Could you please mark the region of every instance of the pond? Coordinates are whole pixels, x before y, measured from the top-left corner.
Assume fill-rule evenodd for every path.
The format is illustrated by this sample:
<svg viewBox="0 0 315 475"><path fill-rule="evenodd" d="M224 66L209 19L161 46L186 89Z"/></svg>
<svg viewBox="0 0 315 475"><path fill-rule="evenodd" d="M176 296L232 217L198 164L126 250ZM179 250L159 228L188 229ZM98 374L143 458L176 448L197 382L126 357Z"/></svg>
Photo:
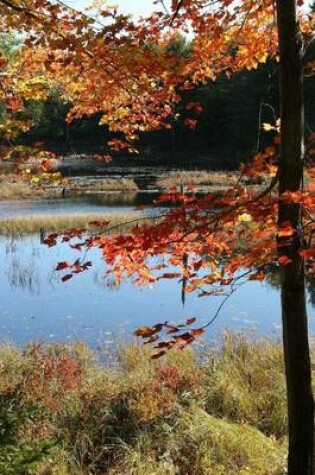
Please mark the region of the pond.
<svg viewBox="0 0 315 475"><path fill-rule="evenodd" d="M181 283L174 281L160 281L152 287L139 288L130 282L124 282L118 288L104 280L105 268L98 250L93 250L89 256L94 265L90 270L65 283L60 281L60 275L54 271L57 261L74 259L78 255L65 244L50 248L41 245L39 236L29 236L22 239L0 239L0 260L3 271L0 276L0 340L22 345L34 340L44 342L82 340L94 348L105 346L120 338L124 339L129 338L137 327L144 325L150 325L167 320L177 322L185 320L188 316L197 316L200 323L204 323L213 316L223 297L198 298L195 294L188 294L185 306L181 303ZM280 336L280 300L277 288L267 283L249 282L238 290L228 301L207 333L206 338L210 340L215 339L225 329L253 331L270 336ZM315 330L314 311L309 301L310 325L311 332Z"/></svg>
<svg viewBox="0 0 315 475"><path fill-rule="evenodd" d="M157 193L152 193L142 192L138 193L122 192L116 192L108 193L104 194L95 194L91 193L78 196L73 196L62 199L32 200L6 201L0 202L0 218L8 218L26 216L33 216L46 214L55 215L61 214L63 215L67 214L71 215L76 214L105 214L113 212L118 213L130 213L134 212L137 206L148 205L152 204L158 195Z"/></svg>
<svg viewBox="0 0 315 475"><path fill-rule="evenodd" d="M101 347L119 338L128 339L137 327L165 321L181 322L190 316L196 316L201 324L211 319L222 301L222 297L199 298L193 294L188 294L184 308L181 301L181 283L174 281L161 281L152 287L140 288L127 281L116 287L105 281L105 267L98 250L90 251L89 260L93 260L93 268L88 272L77 276L72 280L62 284L59 275L54 270L58 262L66 260L72 261L79 256L67 246L61 245L51 248L41 245L39 236L33 235L18 239L0 238L0 263L3 270L0 276L0 340L22 345L35 340L44 342L82 340L94 348ZM280 299L275 278L269 278L267 283L250 282L238 290L227 302L216 320L207 332L206 339L215 339L225 329L252 331L271 336L280 336ZM39 201L1 202L0 207L0 218L9 217L64 214L133 213L138 205L152 203L156 195L149 193L113 193L99 196L91 194L73 198ZM312 301L315 302L314 293L309 293L310 331L315 332L315 322Z"/></svg>

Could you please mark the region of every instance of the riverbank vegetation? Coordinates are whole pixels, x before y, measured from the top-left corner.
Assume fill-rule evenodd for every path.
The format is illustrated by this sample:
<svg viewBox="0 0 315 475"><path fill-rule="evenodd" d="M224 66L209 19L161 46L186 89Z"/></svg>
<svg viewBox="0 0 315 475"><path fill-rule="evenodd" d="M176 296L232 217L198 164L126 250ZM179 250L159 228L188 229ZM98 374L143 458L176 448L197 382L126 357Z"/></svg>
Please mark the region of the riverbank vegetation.
<svg viewBox="0 0 315 475"><path fill-rule="evenodd" d="M30 344L22 351L6 344L0 348L0 406L1 420L0 443L0 473L4 475L28 474L33 475L85 475L89 474L186 475L279 475L284 473L287 426L282 352L280 344L260 340L252 341L239 334L226 334L217 350L202 348L196 351L171 351L166 358L156 361L150 359L150 350L133 344L123 345L114 357L107 359L106 365L94 354L82 344L78 343L70 346Z"/></svg>
<svg viewBox="0 0 315 475"><path fill-rule="evenodd" d="M49 197L50 193L46 190L41 187L36 186L29 181L22 181L20 177L15 174L0 174L0 200L24 200L43 199Z"/></svg>
<svg viewBox="0 0 315 475"><path fill-rule="evenodd" d="M24 235L37 233L41 231L47 232L61 232L67 229L72 228L85 229L90 231L103 229L105 230L109 227L118 226L120 231L126 231L132 225L128 225L128 222L142 216L140 212L131 214L126 213L87 215L38 215L13 218L6 218L0 219L0 235L17 237ZM93 222L104 223L104 228L99 226L96 228Z"/></svg>
<svg viewBox="0 0 315 475"><path fill-rule="evenodd" d="M120 193L135 193L142 190L136 182L138 176L130 177L103 177L93 178L89 177L79 180L68 178L58 185L48 184L39 186L33 183L31 179L22 181L19 176L13 173L0 175L0 200L36 200L40 199L69 197L89 193L102 194L115 192ZM163 168L159 171L158 167L155 171L156 176L152 175L151 178L152 183L143 188L158 190L162 192L166 191L175 186L179 188L183 185L186 188L192 186L197 189L206 187L217 188L235 185L240 177L239 173L224 171L215 171L199 170L185 171L175 170L166 172ZM110 173L110 169L106 172Z"/></svg>
<svg viewBox="0 0 315 475"><path fill-rule="evenodd" d="M94 193L103 192L112 192L116 191L127 192L135 192L140 190L134 180L131 178L117 177L119 178L102 178L94 181L92 187L90 183L84 183L84 181L79 184L71 184L70 180L69 192L80 193L90 191Z"/></svg>
<svg viewBox="0 0 315 475"><path fill-rule="evenodd" d="M205 186L218 187L225 186L232 186L236 184L240 177L240 174L235 172L221 171L210 171L204 170L188 171L171 171L165 176L158 179L156 183L156 187L161 190L165 190L175 186L177 187L182 186L192 186L196 187Z"/></svg>

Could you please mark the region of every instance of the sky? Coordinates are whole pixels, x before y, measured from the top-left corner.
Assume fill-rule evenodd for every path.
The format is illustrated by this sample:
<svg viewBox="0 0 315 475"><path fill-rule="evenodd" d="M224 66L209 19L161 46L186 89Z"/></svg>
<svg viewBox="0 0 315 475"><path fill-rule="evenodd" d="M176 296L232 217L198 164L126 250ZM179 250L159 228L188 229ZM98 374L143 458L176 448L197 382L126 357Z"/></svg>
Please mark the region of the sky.
<svg viewBox="0 0 315 475"><path fill-rule="evenodd" d="M116 5L118 5L119 9L124 13L131 13L136 16L142 16L149 15L152 11L157 9L157 5L154 5L154 0L108 0L105 3ZM65 3L67 3L76 9L83 9L87 6L91 4L93 0L65 0ZM305 0L305 8L307 11L309 7L312 3L312 0ZM170 0L166 0L164 4L170 4Z"/></svg>
<svg viewBox="0 0 315 475"><path fill-rule="evenodd" d="M119 9L120 10L125 13L131 13L137 16L146 15L150 14L154 10L154 5L153 0L111 0L107 2L109 4L118 5ZM92 0L65 0L69 5L76 9L82 9L88 5L92 3Z"/></svg>

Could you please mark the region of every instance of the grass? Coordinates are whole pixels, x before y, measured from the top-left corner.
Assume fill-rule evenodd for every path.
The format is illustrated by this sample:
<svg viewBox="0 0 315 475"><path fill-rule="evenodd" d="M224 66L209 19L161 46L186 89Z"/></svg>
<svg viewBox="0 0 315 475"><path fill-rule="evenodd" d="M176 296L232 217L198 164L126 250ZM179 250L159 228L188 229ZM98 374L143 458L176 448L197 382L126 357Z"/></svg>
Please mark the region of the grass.
<svg viewBox="0 0 315 475"><path fill-rule="evenodd" d="M150 349L134 345L124 345L115 359L107 368L82 344L46 346L32 343L23 352L6 345L0 349L0 474L5 475L122 475L283 475L287 448L286 434L285 387L281 346L267 341L250 341L240 335L227 334L222 340L221 346L216 350L204 349L197 355L194 351L171 352L165 359L154 361L149 358Z"/></svg>
<svg viewBox="0 0 315 475"><path fill-rule="evenodd" d="M29 199L33 199L44 198L48 196L48 192L41 188L37 187L33 185L28 181L23 181L23 179L14 174L0 174L0 200L12 200Z"/></svg>
<svg viewBox="0 0 315 475"><path fill-rule="evenodd" d="M9 236L21 236L29 234L38 233L42 229L46 232L54 232L63 231L69 228L75 228L91 230L101 229L89 224L94 221L109 222L110 227L115 226L121 226L120 230L123 231L127 230L129 226L123 224L141 216L140 212L131 214L123 213L119 214L99 215L92 216L90 215L42 215L27 217L8 218L0 219L0 235ZM107 224L104 229L108 228Z"/></svg>
<svg viewBox="0 0 315 475"><path fill-rule="evenodd" d="M62 186L52 187L45 186L41 187L34 185L31 181L25 180L20 176L11 173L9 174L0 174L0 200L15 200L28 199L28 200L48 198L52 196L62 197ZM116 191L131 192L137 192L139 189L133 179L129 178L121 178L117 179L111 178L105 178L101 180L97 180L93 183L81 184L76 185L71 183L65 184L66 189L68 193L73 194L83 193L89 191L97 193L100 192L112 192Z"/></svg>
<svg viewBox="0 0 315 475"><path fill-rule="evenodd" d="M190 185L197 187L208 187L215 188L235 185L239 177L237 173L233 172L219 171L170 171L166 176L158 177L154 187L160 190L166 190L173 186L179 187L182 184L186 187ZM52 196L62 197L62 186L54 187L50 187L46 186L40 187L34 185L29 181L24 180L16 174L0 174L0 200L42 199ZM113 192L123 192L136 193L140 190L133 178L112 178L108 177L91 181L75 183L70 180L64 185L66 189L68 196L72 194L80 194L88 192L100 193Z"/></svg>
<svg viewBox="0 0 315 475"><path fill-rule="evenodd" d="M70 182L69 188L71 192L83 192L89 190L96 192L111 192L116 191L133 192L137 192L139 189L133 179L129 178L125 178L121 177L116 179L112 178L107 178L95 180L92 184L88 182L85 184L71 184Z"/></svg>
<svg viewBox="0 0 315 475"><path fill-rule="evenodd" d="M218 171L170 171L167 177L163 177L158 179L156 184L157 188L162 189L167 189L173 186L179 186L182 184L185 186L209 186L214 187L227 186L231 186L237 183L238 178L238 174L234 172Z"/></svg>

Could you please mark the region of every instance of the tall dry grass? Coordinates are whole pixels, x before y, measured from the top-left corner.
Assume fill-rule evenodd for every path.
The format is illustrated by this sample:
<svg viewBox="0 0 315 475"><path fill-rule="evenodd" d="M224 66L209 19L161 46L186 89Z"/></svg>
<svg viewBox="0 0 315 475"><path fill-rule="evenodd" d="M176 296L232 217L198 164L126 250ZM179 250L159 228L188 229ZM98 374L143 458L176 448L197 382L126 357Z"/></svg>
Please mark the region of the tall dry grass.
<svg viewBox="0 0 315 475"><path fill-rule="evenodd" d="M215 187L230 186L236 184L239 178L238 174L234 172L218 171L171 171L168 175L157 180L156 185L159 189L167 189L173 186L178 186L184 185L185 187L190 186L202 187L207 186Z"/></svg>
<svg viewBox="0 0 315 475"><path fill-rule="evenodd" d="M9 200L34 199L43 198L47 197L49 193L42 188L34 186L29 181L24 181L16 175L12 174L0 174L0 200Z"/></svg>
<svg viewBox="0 0 315 475"><path fill-rule="evenodd" d="M73 184L70 181L69 188L70 192L83 192L87 191L100 192L112 192L116 191L131 192L136 192L140 189L138 187L132 178L125 178L121 177L116 179L114 178L104 178L96 180L92 182Z"/></svg>
<svg viewBox="0 0 315 475"><path fill-rule="evenodd" d="M90 215L40 215L28 217L6 218L0 220L0 235L17 237L20 236L37 233L41 230L45 232L60 232L70 228L76 228L96 231L96 229L105 230L110 227L118 226L120 231L124 231L130 229L132 225L125 224L143 216L141 213L116 213L118 214ZM95 221L104 222L104 227L97 228L91 224Z"/></svg>

